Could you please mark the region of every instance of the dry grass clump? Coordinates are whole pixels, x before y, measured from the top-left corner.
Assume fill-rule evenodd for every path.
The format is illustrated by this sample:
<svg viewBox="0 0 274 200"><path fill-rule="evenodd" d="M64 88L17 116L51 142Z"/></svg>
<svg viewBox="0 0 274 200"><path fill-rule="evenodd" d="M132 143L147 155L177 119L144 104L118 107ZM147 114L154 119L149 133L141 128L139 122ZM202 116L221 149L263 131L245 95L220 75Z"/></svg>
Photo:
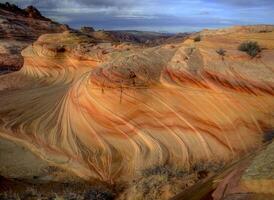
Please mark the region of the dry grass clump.
<svg viewBox="0 0 274 200"><path fill-rule="evenodd" d="M157 166L145 170L141 172L141 177L132 181L129 185L127 189L119 196L118 200L127 200L131 199L140 200L146 199L147 200L161 200L168 199L174 196L185 189L195 184L198 180L197 174L189 174L186 170L174 169L168 166Z"/></svg>
<svg viewBox="0 0 274 200"><path fill-rule="evenodd" d="M92 188L88 191L86 192L84 196L84 200L113 200L114 198L114 194L109 190L105 188L95 187L93 188Z"/></svg>
<svg viewBox="0 0 274 200"><path fill-rule="evenodd" d="M130 199L139 200L164 200L169 199L182 192L188 188L193 186L201 180L206 178L214 174L224 166L223 162L216 163L212 163L200 161L200 162L195 164L189 169L178 169L168 166L157 166L149 168L141 172L141 176L130 183L118 197L118 200L132 200Z"/></svg>
<svg viewBox="0 0 274 200"><path fill-rule="evenodd" d="M156 175L160 175L165 176L170 178L171 177L181 177L187 174L187 171L181 170L173 169L167 166L158 166L151 168L147 169L142 172L143 176L146 177Z"/></svg>
<svg viewBox="0 0 274 200"><path fill-rule="evenodd" d="M77 191L65 192L63 191L57 194L58 193L52 192L47 192L45 193L37 190L33 188L29 188L25 191L16 193L16 192L9 191L11 192L4 192L0 193L0 200L113 200L115 196L115 195L110 189L103 187L91 187L91 188L83 192Z"/></svg>

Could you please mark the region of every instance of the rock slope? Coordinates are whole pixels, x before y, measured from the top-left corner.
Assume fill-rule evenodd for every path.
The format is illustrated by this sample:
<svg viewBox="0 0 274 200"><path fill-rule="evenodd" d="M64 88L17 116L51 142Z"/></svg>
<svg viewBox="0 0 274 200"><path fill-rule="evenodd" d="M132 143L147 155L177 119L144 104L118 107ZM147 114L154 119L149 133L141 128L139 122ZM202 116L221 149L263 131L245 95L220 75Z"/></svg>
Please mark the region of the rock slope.
<svg viewBox="0 0 274 200"><path fill-rule="evenodd" d="M175 45L162 45L150 48L123 44L116 46L109 43L99 43L93 38L83 34L68 31L61 34L48 34L41 36L38 40L23 51L24 65L20 71L0 77L0 135L24 145L45 160L63 168L70 170L85 179L95 178L108 182L127 180L137 175L139 171L152 167L167 164L176 168L188 169L192 166L208 162L226 162L248 152L262 144L265 130L273 129L274 93L274 32L237 31L223 34L204 35L199 43L191 38ZM247 40L256 40L264 50L257 57L251 58L245 53L238 50L239 44ZM215 51L221 48L225 49L225 55L221 56Z"/></svg>
<svg viewBox="0 0 274 200"><path fill-rule="evenodd" d="M14 5L8 3L2 4L0 2L0 69L2 70L7 69L12 70L16 70L20 69L23 65L23 59L21 55L22 49L28 46L34 41L41 35L47 33L51 33L62 32L69 29L69 26L59 24L50 20L41 15L39 11L34 7L30 6L25 9L21 9Z"/></svg>
<svg viewBox="0 0 274 200"><path fill-rule="evenodd" d="M273 187L274 185L274 165L273 167L274 159L273 153L274 149L274 143L272 143L254 159L251 164L245 171L241 179L241 184L242 186L247 188L248 192L270 194L274 195Z"/></svg>

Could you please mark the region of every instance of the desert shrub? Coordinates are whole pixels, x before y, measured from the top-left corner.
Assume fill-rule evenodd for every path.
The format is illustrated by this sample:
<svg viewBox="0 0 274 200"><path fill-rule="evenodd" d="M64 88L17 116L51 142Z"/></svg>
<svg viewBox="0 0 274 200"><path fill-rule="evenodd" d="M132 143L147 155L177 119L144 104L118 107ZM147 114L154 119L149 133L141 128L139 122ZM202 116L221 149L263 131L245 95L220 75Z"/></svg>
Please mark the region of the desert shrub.
<svg viewBox="0 0 274 200"><path fill-rule="evenodd" d="M201 36L199 35L194 38L194 42L200 42L201 40Z"/></svg>
<svg viewBox="0 0 274 200"><path fill-rule="evenodd" d="M21 194L20 195L21 200L35 200L40 198L41 194L39 194L37 190L34 188L29 188Z"/></svg>
<svg viewBox="0 0 274 200"><path fill-rule="evenodd" d="M55 198L52 199L54 200L79 200L83 199L83 196L79 194L71 192L70 193L66 193L63 197Z"/></svg>
<svg viewBox="0 0 274 200"><path fill-rule="evenodd" d="M147 169L142 172L144 176L160 175L166 175L168 176L172 175L172 171L167 167L163 166L158 166L151 168Z"/></svg>
<svg viewBox="0 0 274 200"><path fill-rule="evenodd" d="M221 56L225 56L226 52L224 49L220 48L221 49L216 50L216 53L220 55Z"/></svg>
<svg viewBox="0 0 274 200"><path fill-rule="evenodd" d="M258 55L258 53L262 52L261 51L261 48L257 42L253 41L247 41L242 43L241 43L238 48L241 51L246 52L249 56L253 58L254 57Z"/></svg>
<svg viewBox="0 0 274 200"><path fill-rule="evenodd" d="M159 175L169 177L180 177L186 174L186 171L173 169L167 166L155 166L157 167L150 168L143 171L142 173L144 177L147 177L155 175Z"/></svg>
<svg viewBox="0 0 274 200"><path fill-rule="evenodd" d="M66 50L64 46L60 46L56 48L56 51L59 53L64 53Z"/></svg>
<svg viewBox="0 0 274 200"><path fill-rule="evenodd" d="M225 166L225 162L221 161L217 162L199 161L201 162L198 162L194 164L193 165L191 170L193 171L191 172L207 172L205 171L209 172L211 171L212 172L216 172Z"/></svg>
<svg viewBox="0 0 274 200"><path fill-rule="evenodd" d="M198 181L197 176L188 174L188 169L177 169L167 165L160 165L143 170L141 176L130 183L128 188L126 188L120 196L123 197L120 199L144 199L149 200L164 199L168 199L183 191L185 189L194 185Z"/></svg>
<svg viewBox="0 0 274 200"><path fill-rule="evenodd" d="M95 187L86 192L84 196L84 200L113 200L114 198L114 194L109 190L105 188L97 187Z"/></svg>
<svg viewBox="0 0 274 200"><path fill-rule="evenodd" d="M271 30L260 30L259 33L266 33L273 32Z"/></svg>

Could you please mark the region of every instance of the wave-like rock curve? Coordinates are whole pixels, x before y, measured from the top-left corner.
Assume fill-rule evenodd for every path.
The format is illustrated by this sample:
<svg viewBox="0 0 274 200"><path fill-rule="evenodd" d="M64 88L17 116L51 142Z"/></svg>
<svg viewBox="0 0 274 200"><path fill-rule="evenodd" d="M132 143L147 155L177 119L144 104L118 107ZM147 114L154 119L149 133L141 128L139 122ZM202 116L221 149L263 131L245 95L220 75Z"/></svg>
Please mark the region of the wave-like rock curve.
<svg viewBox="0 0 274 200"><path fill-rule="evenodd" d="M83 178L96 178L111 182L135 176L138 171L156 165L170 164L175 167L189 168L193 165L202 162L225 162L250 151L260 145L265 131L274 128L273 115L274 108L273 89L274 46L268 42L274 37L273 32L266 33L245 33L239 37L238 33L230 33L230 41L224 41L222 35L204 37L202 42L196 44L190 39L178 45L164 45L151 48L132 47L120 48L105 44L97 44L83 36L68 33L45 35L22 53L25 59L24 67L18 72L2 76L0 80L1 84L7 86L0 89L0 132L1 136L23 143L45 160L73 171ZM268 49L261 53L261 57L252 59L237 50L237 46L242 40L254 38L254 34L262 45L267 44ZM223 59L215 52L221 43L227 54ZM9 77L14 79L13 86L9 82Z"/></svg>

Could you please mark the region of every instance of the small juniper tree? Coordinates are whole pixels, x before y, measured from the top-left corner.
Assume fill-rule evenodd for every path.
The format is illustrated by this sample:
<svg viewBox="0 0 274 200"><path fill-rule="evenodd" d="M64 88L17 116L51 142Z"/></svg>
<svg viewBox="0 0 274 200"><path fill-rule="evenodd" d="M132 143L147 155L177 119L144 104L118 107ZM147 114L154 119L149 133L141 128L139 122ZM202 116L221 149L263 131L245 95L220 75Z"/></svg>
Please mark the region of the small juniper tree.
<svg viewBox="0 0 274 200"><path fill-rule="evenodd" d="M220 55L222 58L223 61L224 59L225 54L226 56L226 51L224 49L220 48L221 49L216 50L216 53Z"/></svg>
<svg viewBox="0 0 274 200"><path fill-rule="evenodd" d="M238 48L241 51L246 52L249 56L253 58L257 56L261 51L262 50L258 43L255 41L248 41L241 43Z"/></svg>

